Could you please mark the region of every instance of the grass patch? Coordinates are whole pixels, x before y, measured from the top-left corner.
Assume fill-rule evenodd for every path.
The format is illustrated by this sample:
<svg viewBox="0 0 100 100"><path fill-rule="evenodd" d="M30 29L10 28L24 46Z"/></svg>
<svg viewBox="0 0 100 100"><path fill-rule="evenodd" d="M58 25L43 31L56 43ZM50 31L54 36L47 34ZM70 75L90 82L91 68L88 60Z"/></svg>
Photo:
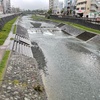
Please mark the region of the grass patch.
<svg viewBox="0 0 100 100"><path fill-rule="evenodd" d="M46 20L48 20L44 17L40 16L35 15L37 16L33 15L32 18L37 21Z"/></svg>
<svg viewBox="0 0 100 100"><path fill-rule="evenodd" d="M14 40L14 38L10 38L10 40Z"/></svg>
<svg viewBox="0 0 100 100"><path fill-rule="evenodd" d="M82 25L69 22L59 20L53 19L47 19L44 17L38 16L34 16L33 14L32 18L35 20L39 20L40 19L45 20L49 20L53 22L66 24L74 27L82 30L94 33L96 33L100 34L100 31L95 29L89 28Z"/></svg>
<svg viewBox="0 0 100 100"><path fill-rule="evenodd" d="M16 34L16 25L14 25L13 34Z"/></svg>
<svg viewBox="0 0 100 100"><path fill-rule="evenodd" d="M6 51L3 58L0 63L0 80L2 80L5 69L6 65L10 52L11 51Z"/></svg>
<svg viewBox="0 0 100 100"><path fill-rule="evenodd" d="M77 28L82 29L80 30L88 31L93 33L97 33L100 34L100 31L95 29L89 28L82 25L73 23L69 23L69 25L74 27Z"/></svg>
<svg viewBox="0 0 100 100"><path fill-rule="evenodd" d="M0 45L2 45L8 36L9 32L10 34L11 28L12 26L15 21L16 21L17 17L12 20L6 23L0 32Z"/></svg>

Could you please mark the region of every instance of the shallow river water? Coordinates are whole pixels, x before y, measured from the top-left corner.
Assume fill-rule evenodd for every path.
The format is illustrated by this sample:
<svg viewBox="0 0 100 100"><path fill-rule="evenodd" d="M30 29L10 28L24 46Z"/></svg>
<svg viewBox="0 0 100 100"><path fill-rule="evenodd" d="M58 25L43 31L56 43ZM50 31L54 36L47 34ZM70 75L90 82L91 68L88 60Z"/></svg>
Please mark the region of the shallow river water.
<svg viewBox="0 0 100 100"><path fill-rule="evenodd" d="M99 53L100 48L95 44L93 44L93 45L78 39L72 36L65 34L58 28L54 28L55 25L52 23L39 22L37 23L41 23L42 28L35 28L31 27L34 26L29 22L36 23L38 22L33 21L28 17L24 16L19 24L26 28L27 28L30 38L31 41L37 43L37 44L42 51L44 55L45 59L45 67L43 67L44 69L42 72L43 83L44 83L48 99L49 100L100 100L100 51Z"/></svg>

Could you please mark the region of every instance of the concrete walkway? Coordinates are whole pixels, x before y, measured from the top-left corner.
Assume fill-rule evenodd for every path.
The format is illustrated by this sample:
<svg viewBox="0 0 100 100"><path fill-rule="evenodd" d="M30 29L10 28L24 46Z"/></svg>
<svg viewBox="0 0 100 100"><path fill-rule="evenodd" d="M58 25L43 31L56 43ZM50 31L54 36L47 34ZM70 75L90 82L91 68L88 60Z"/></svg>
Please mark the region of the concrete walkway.
<svg viewBox="0 0 100 100"><path fill-rule="evenodd" d="M2 60L5 50L0 48L0 62Z"/></svg>

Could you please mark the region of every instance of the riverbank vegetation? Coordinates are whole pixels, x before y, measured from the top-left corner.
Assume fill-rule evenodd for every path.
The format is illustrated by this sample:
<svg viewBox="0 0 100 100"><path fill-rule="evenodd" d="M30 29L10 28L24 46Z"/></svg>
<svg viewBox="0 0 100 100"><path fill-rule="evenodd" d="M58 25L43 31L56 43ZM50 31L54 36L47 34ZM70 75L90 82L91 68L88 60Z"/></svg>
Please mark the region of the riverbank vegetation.
<svg viewBox="0 0 100 100"><path fill-rule="evenodd" d="M0 29L0 45L3 45L4 42L8 36L9 32L10 34L11 28L12 26L15 21L16 21L17 17L15 18L10 21L6 23L2 29L1 31Z"/></svg>
<svg viewBox="0 0 100 100"><path fill-rule="evenodd" d="M0 81L2 81L3 77L6 67L6 66L10 52L11 51L6 51L0 63Z"/></svg>
<svg viewBox="0 0 100 100"><path fill-rule="evenodd" d="M94 33L100 34L100 31L95 29L89 28L79 24L77 24L70 22L63 21L54 19L49 18L51 19L48 19L42 16L37 16L33 15L32 18L35 20L49 20L53 22L66 24L74 27L82 30Z"/></svg>

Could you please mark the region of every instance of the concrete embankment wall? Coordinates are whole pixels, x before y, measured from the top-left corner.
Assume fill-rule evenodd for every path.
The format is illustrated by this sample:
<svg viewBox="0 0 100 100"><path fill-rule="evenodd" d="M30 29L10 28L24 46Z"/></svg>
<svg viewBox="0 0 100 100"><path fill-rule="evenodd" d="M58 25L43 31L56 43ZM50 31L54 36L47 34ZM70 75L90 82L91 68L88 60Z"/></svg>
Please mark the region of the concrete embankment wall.
<svg viewBox="0 0 100 100"><path fill-rule="evenodd" d="M59 15L51 15L50 18L54 19L63 20L61 21L66 21L78 24L91 28L98 30L100 30L100 25L99 24L95 24L88 22L85 20L78 18L68 17L66 17L62 18L57 16Z"/></svg>
<svg viewBox="0 0 100 100"><path fill-rule="evenodd" d="M86 41L90 40L90 39L95 37L97 34L85 31L79 29L68 25L65 25L61 23L56 26L59 27L63 32L67 34L75 37L84 41ZM99 36L100 38L100 35L98 35Z"/></svg>
<svg viewBox="0 0 100 100"><path fill-rule="evenodd" d="M15 14L11 15L5 16L1 18L0 19L0 31L6 23L16 17L20 15L21 14Z"/></svg>

